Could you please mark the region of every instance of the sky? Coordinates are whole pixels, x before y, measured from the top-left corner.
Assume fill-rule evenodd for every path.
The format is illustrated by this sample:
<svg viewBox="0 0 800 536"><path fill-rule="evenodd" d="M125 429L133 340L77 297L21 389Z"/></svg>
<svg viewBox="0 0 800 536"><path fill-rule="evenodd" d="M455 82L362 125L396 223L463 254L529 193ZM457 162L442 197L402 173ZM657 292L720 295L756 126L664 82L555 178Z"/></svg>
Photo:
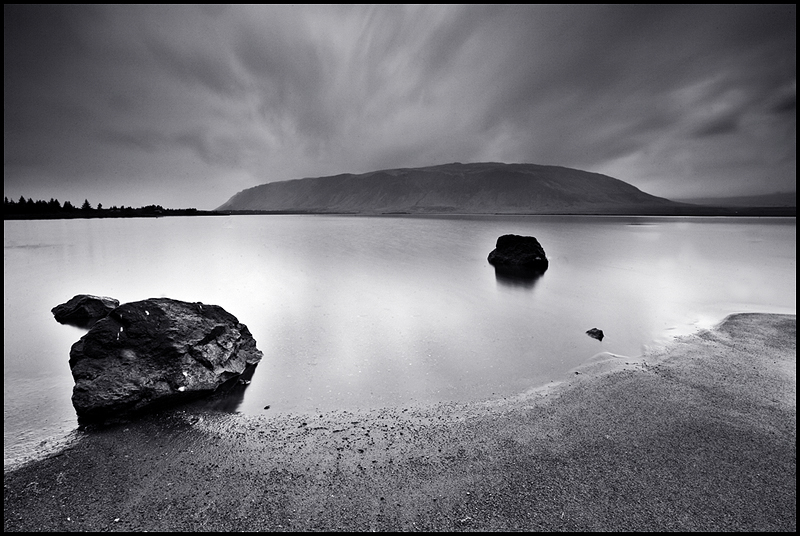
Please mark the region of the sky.
<svg viewBox="0 0 800 536"><path fill-rule="evenodd" d="M188 6L184 5L4 5L4 196L121 206L214 209L241 190L273 181L456 162L497 162L557 165L610 175L655 195L675 199L796 192L796 5L357 5Z"/></svg>

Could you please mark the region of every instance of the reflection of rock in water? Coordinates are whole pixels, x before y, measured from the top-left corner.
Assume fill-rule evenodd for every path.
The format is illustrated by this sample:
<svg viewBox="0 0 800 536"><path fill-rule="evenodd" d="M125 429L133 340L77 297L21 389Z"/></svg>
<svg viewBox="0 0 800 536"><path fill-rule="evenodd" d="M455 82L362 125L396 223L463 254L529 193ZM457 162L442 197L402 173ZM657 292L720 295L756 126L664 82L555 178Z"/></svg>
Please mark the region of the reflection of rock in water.
<svg viewBox="0 0 800 536"><path fill-rule="evenodd" d="M495 265L495 272L497 282L504 285L513 287L532 288L544 273L544 272L527 268L502 265Z"/></svg>
<svg viewBox="0 0 800 536"><path fill-rule="evenodd" d="M541 245L535 237L512 235L503 235L497 239L496 248L488 255L488 262L494 266L497 280L501 284L518 287L532 288L538 280L548 268L549 262Z"/></svg>

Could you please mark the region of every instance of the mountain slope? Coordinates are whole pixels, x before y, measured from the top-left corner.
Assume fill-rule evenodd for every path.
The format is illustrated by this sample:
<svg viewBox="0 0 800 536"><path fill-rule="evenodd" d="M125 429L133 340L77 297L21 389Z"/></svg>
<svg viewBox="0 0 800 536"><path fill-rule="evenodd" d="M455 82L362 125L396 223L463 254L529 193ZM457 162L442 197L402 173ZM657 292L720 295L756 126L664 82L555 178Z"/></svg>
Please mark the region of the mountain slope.
<svg viewBox="0 0 800 536"><path fill-rule="evenodd" d="M479 163L470 164L455 163L436 166L375 171L358 175L346 174L269 183L239 192L216 210L223 211L320 212L329 213L517 213L540 214L567 213L668 213L681 204L647 194L627 183L607 176L563 167L528 164Z"/></svg>

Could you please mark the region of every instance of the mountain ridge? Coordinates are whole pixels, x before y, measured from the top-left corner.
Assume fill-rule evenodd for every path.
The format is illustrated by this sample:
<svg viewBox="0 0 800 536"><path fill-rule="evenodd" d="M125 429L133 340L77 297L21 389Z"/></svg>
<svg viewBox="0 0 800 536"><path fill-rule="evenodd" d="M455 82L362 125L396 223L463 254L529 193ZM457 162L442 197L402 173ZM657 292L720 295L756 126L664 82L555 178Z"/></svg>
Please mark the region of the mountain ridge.
<svg viewBox="0 0 800 536"><path fill-rule="evenodd" d="M267 183L238 192L216 210L231 211L373 214L387 213L432 214L666 214L677 213L689 205L648 194L625 182L606 175L558 166L489 162L463 164L457 162L424 167L387 169L358 174L347 173Z"/></svg>

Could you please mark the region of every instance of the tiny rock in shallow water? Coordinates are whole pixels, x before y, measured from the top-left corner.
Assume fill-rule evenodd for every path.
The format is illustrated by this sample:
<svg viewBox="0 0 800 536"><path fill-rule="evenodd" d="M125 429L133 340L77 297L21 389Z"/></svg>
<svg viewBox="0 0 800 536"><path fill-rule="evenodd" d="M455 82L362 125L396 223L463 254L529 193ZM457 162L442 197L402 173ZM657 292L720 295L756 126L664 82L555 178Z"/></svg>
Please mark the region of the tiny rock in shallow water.
<svg viewBox="0 0 800 536"><path fill-rule="evenodd" d="M94 325L86 335L73 345L70 354L70 365L75 383L72 399L79 421L83 423L123 420L144 412L208 395L238 381L246 371L250 371L263 358L248 328L220 306L161 298L153 298L121 305Z"/></svg>
<svg viewBox="0 0 800 536"><path fill-rule="evenodd" d="M90 327L97 321L106 316L119 305L119 301L113 298L102 296L97 296L85 294L81 294L75 296L65 303L58 305L51 310L56 321L63 324L75 325L79 327Z"/></svg>
<svg viewBox="0 0 800 536"><path fill-rule="evenodd" d="M597 328L592 328L585 333L591 337L597 339L597 340L602 341L604 337L604 335L603 331Z"/></svg>

